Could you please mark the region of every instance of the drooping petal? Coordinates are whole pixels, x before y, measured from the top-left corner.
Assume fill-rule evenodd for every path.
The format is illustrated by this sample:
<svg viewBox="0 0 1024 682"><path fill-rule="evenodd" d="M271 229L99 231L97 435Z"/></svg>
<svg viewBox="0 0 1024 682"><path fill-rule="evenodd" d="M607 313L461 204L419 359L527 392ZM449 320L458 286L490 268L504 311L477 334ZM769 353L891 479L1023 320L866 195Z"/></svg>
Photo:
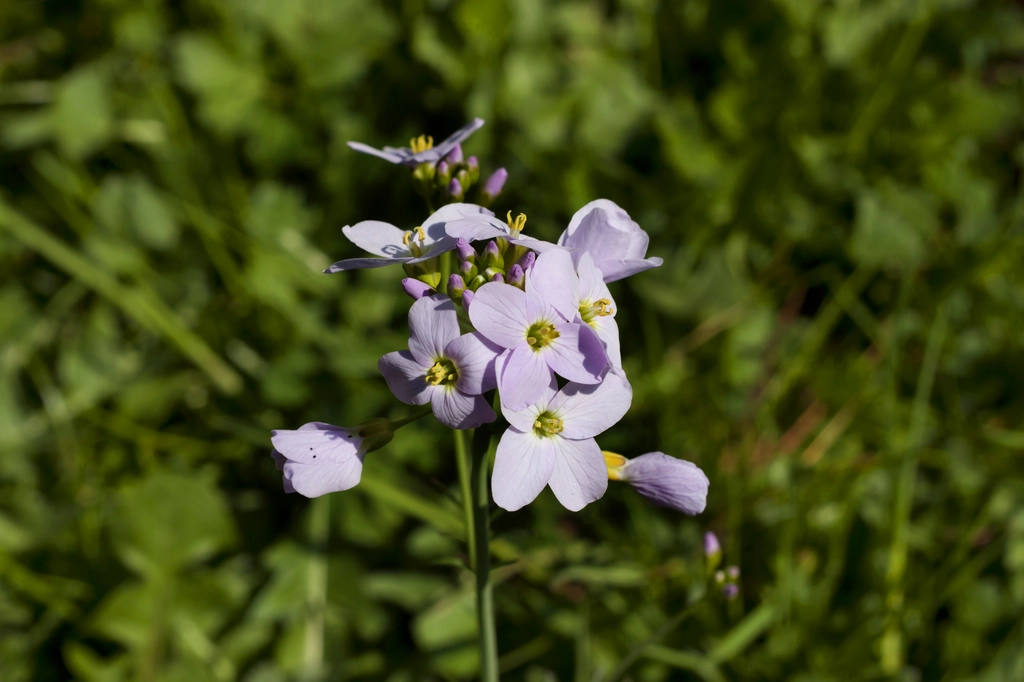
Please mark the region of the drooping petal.
<svg viewBox="0 0 1024 682"><path fill-rule="evenodd" d="M402 164L405 160L406 156L396 151L385 151L374 148L364 143L354 141L350 141L346 143L353 150L380 158L395 164Z"/></svg>
<svg viewBox="0 0 1024 682"><path fill-rule="evenodd" d="M578 383L598 383L608 363L607 355L595 332L585 325L577 323L562 323L555 326L560 336L540 351L544 361L559 376Z"/></svg>
<svg viewBox="0 0 1024 682"><path fill-rule="evenodd" d="M660 452L654 452L645 454L628 461L623 470L623 479L630 483L638 491L656 505L675 509L690 515L701 513L705 508L709 482L703 471L691 462L672 457Z"/></svg>
<svg viewBox="0 0 1024 682"><path fill-rule="evenodd" d="M343 462L356 455L362 444L362 440L355 429L349 429L320 422L310 422L295 430L275 430L271 432L271 438L274 449L291 461L303 463L313 463L316 459L318 464Z"/></svg>
<svg viewBox="0 0 1024 682"><path fill-rule="evenodd" d="M383 267L407 263L413 259L405 257L397 258L356 258L339 261L331 265L323 271L326 275L341 272L362 269L370 269Z"/></svg>
<svg viewBox="0 0 1024 682"><path fill-rule="evenodd" d="M654 257L640 260L608 260L601 264L601 270L604 275L605 282L613 282L624 278L662 265L664 260L659 257Z"/></svg>
<svg viewBox="0 0 1024 682"><path fill-rule="evenodd" d="M443 425L456 429L470 429L495 420L496 415L485 399L479 395L468 395L451 388L444 388L435 392L431 404L434 415Z"/></svg>
<svg viewBox="0 0 1024 682"><path fill-rule="evenodd" d="M511 427L505 431L497 447L491 482L492 494L496 505L508 511L516 511L534 500L548 482L554 470L556 457L552 439L536 437L532 432L523 432Z"/></svg>
<svg viewBox="0 0 1024 682"><path fill-rule="evenodd" d="M352 226L346 226L342 228L343 233L350 241L364 250L374 254L388 258L406 257L410 256L410 249L403 243L404 231L391 224L380 221L369 220L360 222Z"/></svg>
<svg viewBox="0 0 1024 682"><path fill-rule="evenodd" d="M510 351L506 359L504 365L498 368L498 386L502 404L514 410L519 410L535 402L542 397L546 388L550 385L552 378L552 371L544 359L543 354L533 350L529 345L524 343ZM480 304L476 302L474 307Z"/></svg>
<svg viewBox="0 0 1024 682"><path fill-rule="evenodd" d="M602 382L596 385L567 384L551 402L549 409L563 421L563 437L577 439L591 438L606 430L619 421L629 409L632 399L632 390L624 374L617 370L611 370L605 376Z"/></svg>
<svg viewBox="0 0 1024 682"><path fill-rule="evenodd" d="M404 403L412 405L423 405L430 401L431 393L429 389L433 388L426 380L426 373L430 365L417 360L410 351L396 351L385 355L378 361L378 367L393 394Z"/></svg>
<svg viewBox="0 0 1024 682"><path fill-rule="evenodd" d="M569 321L573 321L578 313L580 296L579 281L573 265L571 254L567 250L556 248L542 253L538 258L528 277L526 286L528 295L540 297Z"/></svg>
<svg viewBox="0 0 1024 682"><path fill-rule="evenodd" d="M517 429L524 432L533 430L536 417L548 410L549 405L558 393L558 383L552 373L548 386L537 400L519 409L511 409L502 401L501 410L503 415L510 424ZM498 364L502 364L504 358L500 358Z"/></svg>
<svg viewBox="0 0 1024 682"><path fill-rule="evenodd" d="M444 357L445 347L460 335L457 314L452 300L443 294L422 298L414 302L410 309L409 316L410 337L409 350L417 361L428 367L437 359Z"/></svg>
<svg viewBox="0 0 1024 682"><path fill-rule="evenodd" d="M505 349L487 340L480 332L473 332L461 336L449 343L445 350L445 356L453 361L458 373L457 388L460 392L471 395L478 395L497 387L496 362L498 357Z"/></svg>
<svg viewBox="0 0 1024 682"><path fill-rule="evenodd" d="M578 511L588 504L602 497L607 489L608 481L607 469L601 449L592 438L579 440L557 437L545 439L556 442L556 464L548 483L560 503L570 511Z"/></svg>
<svg viewBox="0 0 1024 682"><path fill-rule="evenodd" d="M332 464L305 464L292 461L285 464L284 471L285 478L295 491L309 498L314 498L325 494L347 490L357 485L361 479L362 463L362 454L344 461Z"/></svg>
<svg viewBox="0 0 1024 682"><path fill-rule="evenodd" d="M530 324L526 316L527 297L524 292L511 285L500 283L486 283L476 291L469 313L470 319L476 329L492 342L506 348L513 348L525 342L527 330Z"/></svg>

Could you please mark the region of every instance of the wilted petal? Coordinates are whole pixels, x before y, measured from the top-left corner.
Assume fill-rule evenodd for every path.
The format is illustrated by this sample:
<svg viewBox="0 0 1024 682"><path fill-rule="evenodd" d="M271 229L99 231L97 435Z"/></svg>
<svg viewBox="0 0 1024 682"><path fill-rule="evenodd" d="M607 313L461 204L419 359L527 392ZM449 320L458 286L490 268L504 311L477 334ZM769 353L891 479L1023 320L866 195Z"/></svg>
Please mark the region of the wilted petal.
<svg viewBox="0 0 1024 682"><path fill-rule="evenodd" d="M428 367L438 359L444 357L445 347L460 335L458 317L452 300L443 294L419 299L411 307L408 315L410 331L409 349L415 359Z"/></svg>
<svg viewBox="0 0 1024 682"><path fill-rule="evenodd" d="M544 354L533 350L530 346L525 343L511 350L502 366L498 368L498 386L502 404L516 410L526 407L540 399L552 379L552 371L543 358ZM473 307L480 305L478 300Z"/></svg>
<svg viewBox="0 0 1024 682"><path fill-rule="evenodd" d="M536 437L532 432L523 432L510 427L504 433L497 447L491 485L494 501L500 507L508 511L516 511L534 500L548 482L554 470L556 457L553 439Z"/></svg>
<svg viewBox="0 0 1024 682"><path fill-rule="evenodd" d="M431 402L434 415L444 425L454 429L467 429L474 428L497 419L495 413L482 396L464 394L455 389L445 388L435 392Z"/></svg>
<svg viewBox="0 0 1024 682"><path fill-rule="evenodd" d="M563 437L577 439L591 438L606 430L619 421L627 412L631 404L632 390L624 374L619 371L612 370L608 372L601 383L596 385L566 384L551 403L548 409L563 420Z"/></svg>
<svg viewBox="0 0 1024 682"><path fill-rule="evenodd" d="M458 372L457 389L464 394L477 395L493 389L497 386L496 369L496 361L504 349L489 341L480 332L473 332L461 336L448 344L444 355L454 362Z"/></svg>
<svg viewBox="0 0 1024 682"><path fill-rule="evenodd" d="M547 251L539 256L527 279L527 295L538 296L562 315L565 320L572 321L577 316L580 297L579 281L573 265L571 253L563 249L556 248Z"/></svg>
<svg viewBox="0 0 1024 682"><path fill-rule="evenodd" d="M555 373L571 381L582 383L597 383L608 365L607 355L596 333L584 325L576 323L563 323L555 326L560 336L543 349L540 354Z"/></svg>
<svg viewBox="0 0 1024 682"><path fill-rule="evenodd" d="M607 489L608 481L607 469L601 449L592 438L581 440L570 440L566 438L555 437L546 439L556 443L556 465L548 483L560 503L570 511L578 511L588 504L602 497Z"/></svg>
<svg viewBox="0 0 1024 682"><path fill-rule="evenodd" d="M709 482L704 472L693 463L666 455L660 451L646 454L628 461L623 470L623 479L629 482L639 492L657 505L678 510L690 515L698 514L705 509Z"/></svg>
<svg viewBox="0 0 1024 682"><path fill-rule="evenodd" d="M410 250L403 242L404 231L391 224L380 221L369 220L360 222L353 226L346 226L342 228L343 234L353 243L366 251L388 258L403 257L410 257Z"/></svg>
<svg viewBox="0 0 1024 682"><path fill-rule="evenodd" d="M505 348L514 348L524 342L529 324L526 312L527 306L527 297L524 292L513 286L501 283L486 283L477 290L472 300L472 306L469 312L470 319L475 328L489 340Z"/></svg>
<svg viewBox="0 0 1024 682"><path fill-rule="evenodd" d="M385 355L378 361L378 367L393 394L404 403L412 405L423 405L430 401L432 385L426 381L426 373L430 366L420 362L408 351L396 351Z"/></svg>

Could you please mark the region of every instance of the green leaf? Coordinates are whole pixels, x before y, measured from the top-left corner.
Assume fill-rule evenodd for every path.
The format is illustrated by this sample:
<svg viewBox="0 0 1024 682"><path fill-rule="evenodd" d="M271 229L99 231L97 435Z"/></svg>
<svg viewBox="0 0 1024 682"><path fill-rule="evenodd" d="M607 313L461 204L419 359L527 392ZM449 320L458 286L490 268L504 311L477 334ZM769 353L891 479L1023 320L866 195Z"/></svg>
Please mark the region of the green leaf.
<svg viewBox="0 0 1024 682"><path fill-rule="evenodd" d="M110 85L106 70L102 66L94 64L74 70L59 81L50 112L52 129L61 150L70 157L80 158L91 154L106 142L113 132L113 114L110 102Z"/></svg>

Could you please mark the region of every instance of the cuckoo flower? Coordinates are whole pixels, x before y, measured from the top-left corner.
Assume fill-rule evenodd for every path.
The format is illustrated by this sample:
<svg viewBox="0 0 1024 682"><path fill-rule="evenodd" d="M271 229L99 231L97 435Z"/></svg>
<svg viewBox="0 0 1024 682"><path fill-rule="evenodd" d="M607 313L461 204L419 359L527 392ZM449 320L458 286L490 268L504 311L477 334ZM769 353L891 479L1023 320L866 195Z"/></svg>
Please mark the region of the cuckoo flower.
<svg viewBox="0 0 1024 682"><path fill-rule="evenodd" d="M449 220L446 224L445 229L448 235L455 238L461 238L469 242L499 238L503 238L514 244L542 253L555 247L552 243L521 235L527 220L526 215L521 213L513 220L511 210L507 215L507 220L503 222L488 211L475 214L469 214Z"/></svg>
<svg viewBox="0 0 1024 682"><path fill-rule="evenodd" d="M393 164L415 167L423 163L435 163L450 153L477 130L484 125L484 119L474 118L471 122L461 128L435 147L433 143L433 138L425 135L410 140L410 147L402 148L397 148L385 146L382 151L360 142L349 141L348 146L354 150L381 158Z"/></svg>
<svg viewBox="0 0 1024 682"><path fill-rule="evenodd" d="M379 221L363 221L353 226L346 226L341 230L349 240L365 250L380 256L376 258L356 258L335 262L324 273L334 273L357 269L374 268L397 264L416 263L424 261L455 248L456 240L446 234L444 227L447 222L482 214L492 215L490 211L477 205L456 203L447 205L432 214L421 226L406 232L390 224Z"/></svg>
<svg viewBox="0 0 1024 682"><path fill-rule="evenodd" d="M620 420L631 404L632 391L623 374L612 370L599 385L568 384L560 390L553 378L535 403L523 410L501 409L511 426L503 435L497 448L492 479L492 492L496 504L509 511L515 511L535 499L545 485L549 485L559 502L571 511L577 511L602 496L607 489L608 477L603 455L594 438Z"/></svg>
<svg viewBox="0 0 1024 682"><path fill-rule="evenodd" d="M599 383L607 365L607 356L598 337L588 326L575 322L576 311L573 291L578 282L569 254L560 248L539 255L526 281L525 291L506 283L486 283L477 290L469 315L474 327L489 340L505 349L497 365L497 380L503 406L521 410L541 397L555 374L581 384Z"/></svg>
<svg viewBox="0 0 1024 682"><path fill-rule="evenodd" d="M568 226L558 240L558 244L572 251L577 264L583 253L590 253L596 267L602 271L604 282L611 282L662 265L662 258L645 258L649 239L647 234L629 216L625 211L612 201L600 199L589 203L575 213Z"/></svg>
<svg viewBox="0 0 1024 682"><path fill-rule="evenodd" d="M703 471L694 464L659 452L648 453L632 459L610 452L603 452L610 480L620 480L628 482L640 493L656 505L675 509L690 515L701 513L705 508L709 482Z"/></svg>
<svg viewBox="0 0 1024 682"><path fill-rule="evenodd" d="M295 430L272 430L273 457L279 469L283 470L285 493L297 492L307 497L313 498L328 493L350 489L359 483L364 455L386 445L393 436L391 426L386 419L377 419L353 428L339 427L319 422L308 423Z"/></svg>
<svg viewBox="0 0 1024 682"><path fill-rule="evenodd" d="M378 366L393 393L400 401L414 405L431 404L434 415L445 425L457 429L473 428L494 420L496 416L481 394L495 387L494 365L500 349L475 332L460 336L458 317L452 302L446 295L420 298L412 305L409 315L410 335L409 350L389 353L381 358Z"/></svg>

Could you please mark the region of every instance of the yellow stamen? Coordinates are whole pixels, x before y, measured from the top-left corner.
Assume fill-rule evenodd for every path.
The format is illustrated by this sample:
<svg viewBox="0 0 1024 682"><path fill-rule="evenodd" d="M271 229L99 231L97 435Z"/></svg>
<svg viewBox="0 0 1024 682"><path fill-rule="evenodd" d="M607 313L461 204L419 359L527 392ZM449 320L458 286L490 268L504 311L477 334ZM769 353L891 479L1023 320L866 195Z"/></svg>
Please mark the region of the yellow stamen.
<svg viewBox="0 0 1024 682"><path fill-rule="evenodd" d="M611 306L611 299L603 298L593 302L585 301L580 304L579 312L584 322L594 326L595 318L613 315L615 311Z"/></svg>
<svg viewBox="0 0 1024 682"><path fill-rule="evenodd" d="M458 373L452 361L446 358L440 358L428 369L425 375L425 381L432 385L446 385L453 384L458 378Z"/></svg>
<svg viewBox="0 0 1024 682"><path fill-rule="evenodd" d="M513 220L511 211L508 211L507 216L507 222L512 238L518 237L522 230L524 229L527 219L526 215L520 212L517 217Z"/></svg>
<svg viewBox="0 0 1024 682"><path fill-rule="evenodd" d="M433 136L421 135L417 138L412 138L410 141L410 148L415 153L419 153L431 149L433 146Z"/></svg>
<svg viewBox="0 0 1024 682"><path fill-rule="evenodd" d="M623 468L629 460L623 456L609 451L602 451L608 471L608 476L609 480L623 480Z"/></svg>
<svg viewBox="0 0 1024 682"><path fill-rule="evenodd" d="M562 420L547 412L544 412L537 417L533 424L534 429L536 434L542 436L552 436L560 433L564 430L564 425Z"/></svg>
<svg viewBox="0 0 1024 682"><path fill-rule="evenodd" d="M559 338L560 334L552 324L545 322L540 322L528 328L526 339L528 344L536 350L543 348L551 344L554 340Z"/></svg>

